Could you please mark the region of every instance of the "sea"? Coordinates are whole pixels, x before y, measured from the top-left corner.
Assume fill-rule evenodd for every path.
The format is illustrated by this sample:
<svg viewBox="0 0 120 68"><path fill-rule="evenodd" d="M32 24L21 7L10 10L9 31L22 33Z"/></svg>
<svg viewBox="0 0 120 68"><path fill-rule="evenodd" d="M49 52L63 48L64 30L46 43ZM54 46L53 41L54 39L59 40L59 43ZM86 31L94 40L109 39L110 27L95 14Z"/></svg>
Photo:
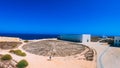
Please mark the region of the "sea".
<svg viewBox="0 0 120 68"><path fill-rule="evenodd" d="M16 37L26 40L31 40L44 39L52 38L56 38L60 40L62 40L74 42L80 42L81 36L80 34L21 34L15 33L17 34L5 33L0 33L0 36L7 37Z"/></svg>
<svg viewBox="0 0 120 68"><path fill-rule="evenodd" d="M26 40L30 40L41 39L54 38L58 38L59 35L57 34L19 34L15 33L17 34L5 33L0 33L0 36L7 37L16 37Z"/></svg>

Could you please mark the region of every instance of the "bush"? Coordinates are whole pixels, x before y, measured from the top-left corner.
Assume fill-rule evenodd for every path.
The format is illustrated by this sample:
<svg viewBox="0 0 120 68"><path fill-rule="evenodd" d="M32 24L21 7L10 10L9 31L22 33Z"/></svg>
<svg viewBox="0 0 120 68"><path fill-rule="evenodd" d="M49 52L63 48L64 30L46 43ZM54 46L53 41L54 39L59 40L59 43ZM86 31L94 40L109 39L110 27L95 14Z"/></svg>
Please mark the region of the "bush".
<svg viewBox="0 0 120 68"><path fill-rule="evenodd" d="M15 51L13 50L8 51L11 53L12 53Z"/></svg>
<svg viewBox="0 0 120 68"><path fill-rule="evenodd" d="M17 45L18 44L12 44L12 45L14 49Z"/></svg>
<svg viewBox="0 0 120 68"><path fill-rule="evenodd" d="M25 53L20 50L11 50L8 52L13 53L20 56L26 56L26 53Z"/></svg>
<svg viewBox="0 0 120 68"><path fill-rule="evenodd" d="M20 50L14 50L14 53L18 55L19 55L23 52Z"/></svg>
<svg viewBox="0 0 120 68"><path fill-rule="evenodd" d="M22 60L18 62L16 66L19 68L24 68L28 66L28 62L26 60Z"/></svg>
<svg viewBox="0 0 120 68"><path fill-rule="evenodd" d="M12 59L11 55L7 54L5 56L4 54L1 58L1 60L11 60Z"/></svg>
<svg viewBox="0 0 120 68"><path fill-rule="evenodd" d="M26 43L30 41L26 40L23 42L27 42Z"/></svg>
<svg viewBox="0 0 120 68"><path fill-rule="evenodd" d="M26 56L26 53L23 52L22 54L21 52L21 56Z"/></svg>

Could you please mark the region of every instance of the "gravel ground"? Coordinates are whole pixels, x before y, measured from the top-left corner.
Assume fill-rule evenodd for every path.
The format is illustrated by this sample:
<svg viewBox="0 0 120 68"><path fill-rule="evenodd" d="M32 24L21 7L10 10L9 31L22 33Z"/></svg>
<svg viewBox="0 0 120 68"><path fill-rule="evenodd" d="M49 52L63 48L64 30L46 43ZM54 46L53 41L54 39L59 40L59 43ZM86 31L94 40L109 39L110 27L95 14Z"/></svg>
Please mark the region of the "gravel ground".
<svg viewBox="0 0 120 68"><path fill-rule="evenodd" d="M90 48L86 46L81 44L77 44L72 42L63 41L59 40L43 40L41 41L40 41L29 43L23 46L22 48L28 52L38 55L49 56L60 56L64 57L65 56L69 56L79 54L83 52L86 48Z"/></svg>

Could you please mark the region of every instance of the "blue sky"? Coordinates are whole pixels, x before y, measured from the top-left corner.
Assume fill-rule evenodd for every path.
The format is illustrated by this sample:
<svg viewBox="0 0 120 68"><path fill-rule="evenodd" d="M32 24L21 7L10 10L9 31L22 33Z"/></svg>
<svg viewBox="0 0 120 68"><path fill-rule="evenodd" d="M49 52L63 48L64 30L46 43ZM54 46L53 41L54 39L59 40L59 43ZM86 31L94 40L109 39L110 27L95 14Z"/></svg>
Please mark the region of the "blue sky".
<svg viewBox="0 0 120 68"><path fill-rule="evenodd" d="M0 0L0 33L36 33L36 34L40 33L44 34L45 33L57 34L61 33L68 34L78 34L85 33L98 34L105 35L103 34L112 35L119 35L120 33L120 1L118 0Z"/></svg>

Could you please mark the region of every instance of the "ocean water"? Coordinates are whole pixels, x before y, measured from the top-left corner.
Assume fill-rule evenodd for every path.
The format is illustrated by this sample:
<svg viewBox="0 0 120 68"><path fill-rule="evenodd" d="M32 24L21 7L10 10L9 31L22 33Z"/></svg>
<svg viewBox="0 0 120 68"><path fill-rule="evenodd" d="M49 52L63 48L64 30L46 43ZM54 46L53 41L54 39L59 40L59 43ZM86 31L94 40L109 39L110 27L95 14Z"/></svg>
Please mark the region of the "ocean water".
<svg viewBox="0 0 120 68"><path fill-rule="evenodd" d="M76 34L75 35L69 34L64 34L60 35L56 34L16 34L4 33L0 33L0 36L11 37L17 37L25 40L29 40L40 39L55 38L58 38L60 40L70 41L75 42L80 42L81 36L82 35Z"/></svg>
<svg viewBox="0 0 120 68"><path fill-rule="evenodd" d="M17 37L22 39L27 40L39 39L52 38L58 38L59 35L55 34L14 34L4 33L0 33L0 36L11 37Z"/></svg>

